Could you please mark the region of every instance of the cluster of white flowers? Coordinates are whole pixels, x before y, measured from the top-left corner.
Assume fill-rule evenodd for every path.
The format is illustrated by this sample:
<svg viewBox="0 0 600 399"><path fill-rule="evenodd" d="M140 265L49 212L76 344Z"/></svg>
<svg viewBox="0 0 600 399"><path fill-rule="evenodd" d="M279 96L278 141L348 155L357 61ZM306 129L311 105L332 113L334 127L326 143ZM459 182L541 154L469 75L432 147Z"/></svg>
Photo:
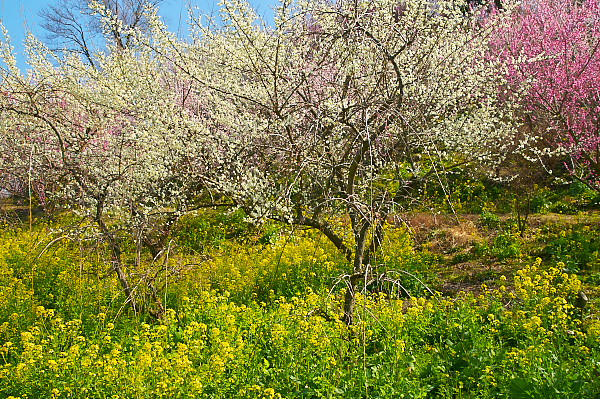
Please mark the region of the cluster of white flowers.
<svg viewBox="0 0 600 399"><path fill-rule="evenodd" d="M466 17L463 10L450 1L410 0L382 0L347 2L312 1L283 2L278 6L275 26L265 26L245 0L223 0L220 26L201 18L192 18L191 38L180 40L167 30L154 10L147 10L148 31L124 32L132 40L129 47L94 55L98 65L91 67L74 56L59 57L34 38L27 40L32 68L28 78L19 73L6 38L0 50L6 66L1 71L2 98L0 106L3 134L2 172L34 179L67 204L92 215L99 210L119 212L125 224L160 209L183 210L203 192L220 193L248 211L249 216L257 220L269 217L290 220L314 219L338 210L349 212L354 221L380 219L393 209L400 189L405 188L428 169L422 162L445 162L454 157L497 162L513 144L515 132L507 110L498 109L493 99L498 94L498 66L482 60L491 28ZM117 18L98 1L91 4L109 30L121 29Z"/></svg>

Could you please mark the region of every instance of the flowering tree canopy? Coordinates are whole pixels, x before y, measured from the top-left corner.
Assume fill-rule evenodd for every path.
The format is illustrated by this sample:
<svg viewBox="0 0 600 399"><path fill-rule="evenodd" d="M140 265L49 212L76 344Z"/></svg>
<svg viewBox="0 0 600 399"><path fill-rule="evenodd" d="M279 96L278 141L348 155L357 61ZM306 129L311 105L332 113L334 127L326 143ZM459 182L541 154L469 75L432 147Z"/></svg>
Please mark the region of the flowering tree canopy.
<svg viewBox="0 0 600 399"><path fill-rule="evenodd" d="M549 150L568 156L569 160L566 165L574 176L600 191L600 2L596 0L569 1L549 0L528 0L516 6L511 18L504 24L500 25L492 37L491 57L503 60L506 64L505 74L507 82L503 96L507 101L515 101L521 104L523 129L527 129L537 150Z"/></svg>
<svg viewBox="0 0 600 399"><path fill-rule="evenodd" d="M5 39L4 56L7 67L1 70L2 92L0 99L0 115L2 130L2 151L0 157L1 182L9 191L19 186L34 185L41 199L70 209L83 217L83 223L91 220L112 253L112 263L131 305L136 309L134 288L129 282L122 265L120 241L126 236L158 253L174 220L194 203L202 185L201 175L206 169L199 160L207 150L215 147L207 128L182 114L180 99L185 93L185 86L150 51L138 46L105 55L97 54L96 68L75 56L58 58L41 43L30 36L28 44L32 69L26 77L18 71Z"/></svg>
<svg viewBox="0 0 600 399"><path fill-rule="evenodd" d="M465 15L463 7L451 1L412 0L399 3L395 0L317 1L282 2L277 11L274 27L264 25L243 0L225 0L222 6L220 25L194 16L191 37L184 41L175 38L150 9L145 16L149 29L123 27L129 46L95 56L95 68L72 54L58 57L34 39L29 40L33 70L27 78L18 72L5 40L1 111L6 149L0 166L3 174L36 181L91 218L112 249L114 267L131 302L134 298L121 265L118 231L110 227L127 225L130 231L146 232L150 216L183 211L200 199L224 196L255 220L272 219L317 229L330 239L353 266L348 274L344 319L352 324L355 293L360 280L371 278L388 217L413 198L422 181L443 174L445 169L479 159L498 160L491 155L510 143L513 131L497 102L498 73L495 61L483 59L492 27ZM108 26L115 20L109 9L95 2L96 9ZM345 215L352 230L349 237L332 222Z"/></svg>
<svg viewBox="0 0 600 399"><path fill-rule="evenodd" d="M224 1L221 17L223 24L215 28L209 21L195 20L193 37L187 42L178 42L157 24L153 46L156 52L170 61L179 72L188 76L194 92L200 93L216 128L229 139L238 152L236 158L225 156L219 166L225 178L215 182L215 188L229 195L255 219L269 218L318 229L331 240L354 266L349 277L344 319L351 324L354 293L358 281L370 275L389 215L400 210L405 198L414 198L419 182L442 173L451 160L461 163L490 157L490 149L509 143L513 128L503 122L501 110L494 105L497 75L492 64L483 60L490 27L481 27L454 2L417 0L400 3L388 0L331 2L325 1L283 2L278 9L274 27L266 27L244 1ZM352 231L351 237L346 237L332 225L332 214L348 216Z"/></svg>

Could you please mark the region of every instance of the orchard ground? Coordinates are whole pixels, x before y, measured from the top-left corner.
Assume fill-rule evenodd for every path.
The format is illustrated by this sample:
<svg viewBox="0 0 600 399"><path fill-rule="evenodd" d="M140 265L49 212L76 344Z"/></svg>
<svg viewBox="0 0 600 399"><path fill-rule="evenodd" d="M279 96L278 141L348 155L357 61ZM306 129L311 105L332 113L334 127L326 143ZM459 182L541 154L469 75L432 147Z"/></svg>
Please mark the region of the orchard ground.
<svg viewBox="0 0 600 399"><path fill-rule="evenodd" d="M443 214L444 200L438 200L436 212L417 212L391 221L379 266L388 278L373 283L358 298L356 323L349 327L341 321L346 260L318 233L277 224L251 226L241 214L209 210L184 218L174 231L171 254L160 260L160 267L173 270L160 298L166 312L158 319L132 312L116 278L110 271L107 250L83 239L78 242L60 239L60 226L70 220L70 215L48 217L38 209L30 232L26 206L4 201L0 261L0 333L1 341L0 391L3 397L224 398L494 398L595 398L599 389L600 333L599 307L600 265L599 218L595 194L588 191L571 196L568 189L539 189L535 195L544 197L530 215L523 236L516 227L514 214L506 211L506 197L485 203L482 213ZM134 275L135 248L127 248L128 273ZM467 212L482 204L462 202ZM582 303L581 291L590 299Z"/></svg>

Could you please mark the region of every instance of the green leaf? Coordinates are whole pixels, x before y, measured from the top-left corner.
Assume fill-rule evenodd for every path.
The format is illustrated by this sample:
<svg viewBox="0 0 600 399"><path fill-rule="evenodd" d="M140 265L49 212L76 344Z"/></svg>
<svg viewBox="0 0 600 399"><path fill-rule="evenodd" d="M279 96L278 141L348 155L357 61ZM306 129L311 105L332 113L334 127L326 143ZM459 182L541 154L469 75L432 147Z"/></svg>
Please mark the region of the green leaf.
<svg viewBox="0 0 600 399"><path fill-rule="evenodd" d="M512 399L533 399L532 393L534 390L534 385L530 382L526 380L517 378L512 380L509 385L509 397Z"/></svg>

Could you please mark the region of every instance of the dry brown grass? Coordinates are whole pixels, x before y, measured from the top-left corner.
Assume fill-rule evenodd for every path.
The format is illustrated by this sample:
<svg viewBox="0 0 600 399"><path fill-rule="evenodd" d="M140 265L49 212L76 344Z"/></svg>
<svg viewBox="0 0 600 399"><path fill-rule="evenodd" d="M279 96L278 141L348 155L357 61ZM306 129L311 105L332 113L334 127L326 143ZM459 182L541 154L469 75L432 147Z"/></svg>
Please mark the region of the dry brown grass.
<svg viewBox="0 0 600 399"><path fill-rule="evenodd" d="M449 253L458 251L458 250L471 248L476 243L480 243L484 241L484 237L475 222L477 216L462 216L458 218L446 215L437 215L429 213L419 213L410 215L405 218L407 224L412 230L415 241L418 245L426 245L430 251L438 253Z"/></svg>

